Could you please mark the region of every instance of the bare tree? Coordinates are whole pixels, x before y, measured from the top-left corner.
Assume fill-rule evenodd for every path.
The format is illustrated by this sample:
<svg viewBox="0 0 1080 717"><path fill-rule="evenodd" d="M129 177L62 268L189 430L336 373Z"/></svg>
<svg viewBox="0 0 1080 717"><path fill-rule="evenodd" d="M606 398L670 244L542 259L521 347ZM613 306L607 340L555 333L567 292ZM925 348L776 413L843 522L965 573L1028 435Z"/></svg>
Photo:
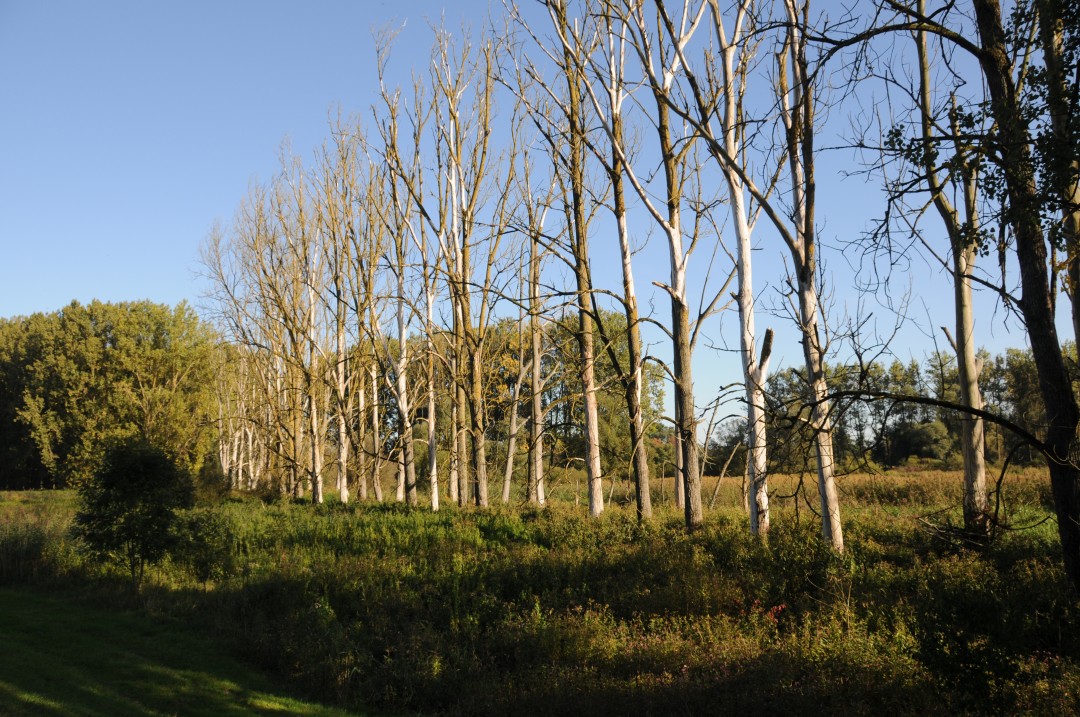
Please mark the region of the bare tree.
<svg viewBox="0 0 1080 717"><path fill-rule="evenodd" d="M782 121L786 136L791 194L789 225L776 225L787 246L792 260L798 303L798 323L801 332L807 379L811 395L810 425L814 433L823 536L838 552L844 548L838 493L836 488L831 409L825 373L825 347L821 327L821 314L817 272L815 148L815 86L811 77L807 52L807 34L810 30L809 1L785 0L787 30L781 54L778 58L778 92Z"/></svg>
<svg viewBox="0 0 1080 717"><path fill-rule="evenodd" d="M955 310L955 338L948 334L957 359L961 403L979 411L984 407L977 379L981 368L976 356L971 278L977 257L980 230L978 211L978 164L962 138L957 116L955 95L951 96L952 110L949 130L955 154L951 164L956 167L956 177L947 179L961 190L964 214L962 218L946 193L945 182L939 175L935 160L939 152L934 130L934 115L931 103L931 70L925 32L919 31L916 36L919 71L919 111L924 177L934 206L945 225L950 244ZM964 472L964 521L966 530L974 536L986 537L990 529L990 508L986 485L985 450L985 427L981 417L974 415L963 418L961 436ZM920 0L919 12L925 15L925 1Z"/></svg>
<svg viewBox="0 0 1080 717"><path fill-rule="evenodd" d="M202 257L215 285L215 297L233 336L252 349L248 354L261 377L263 429L271 435L264 443L283 466L281 490L302 496L305 482L311 484L314 500L322 499L322 460L328 396L325 381L325 323L319 300L323 275L307 181L297 161L285 159L282 174L267 187L254 186L236 218L232 237L213 236Z"/></svg>
<svg viewBox="0 0 1080 717"><path fill-rule="evenodd" d="M744 188L783 239L793 263L792 292L797 296L796 318L802 337L807 380L811 395L809 423L814 431L819 488L822 504L822 533L837 551L844 548L834 473L830 408L824 373L825 346L820 328L821 315L817 284L817 249L815 219L816 186L814 176L814 86L807 58L808 4L785 0L775 78L775 104L770 106L772 120L780 122L780 136L775 146L765 149L786 160L790 199L785 205L770 194L782 170L780 166L760 186L747 171L744 142L731 143L746 131L747 117L744 106L746 71L753 54L732 41L743 35L743 23L752 18L752 3L736 3L733 31L729 33L717 0L707 0L723 65L719 72L706 70L703 77L687 57L684 27L690 14L687 2L678 18L669 12L663 0L655 0L663 29L680 61L680 75L686 83L689 102L681 103L671 91L660 95L672 110L696 128L727 178L732 205L743 195ZM753 356L748 306L741 304L743 335L743 360L749 392L767 367L767 352L763 349L761 358ZM750 233L749 213L740 210L733 218L741 248ZM751 292L740 289L739 302L753 301ZM748 394L748 407L752 413L758 400ZM711 124L715 115L721 131L718 136ZM739 251L740 263L748 253ZM761 439L751 435L751 445ZM712 66L706 54L705 68ZM755 121L766 122L768 115ZM748 269L739 276L750 276Z"/></svg>
<svg viewBox="0 0 1080 717"><path fill-rule="evenodd" d="M614 11L606 11L601 7L597 19L600 38L600 54L605 72L599 72L603 91L591 93L597 114L608 117L609 154L605 159L599 151L611 184L612 210L616 223L622 274L623 293L620 299L626 320L627 366L623 367L614 350L614 343L600 325L611 363L623 387L628 411L637 512L639 520L648 520L652 515L652 508L648 457L646 449L642 389L644 377L644 361L636 286L633 271L633 251L630 240L624 169L624 154L627 150L622 107L629 97L625 75L627 27Z"/></svg>
<svg viewBox="0 0 1080 717"><path fill-rule="evenodd" d="M584 417L586 475L590 516L599 516L604 508L602 481L603 476L600 456L597 396L595 373L595 329L592 308L592 279L588 251L588 228L591 215L586 206L587 128L583 95L588 48L565 42L552 55L557 61L565 87L565 95L561 96L548 92L559 112L559 129L562 133L561 142L552 137L548 142L560 169L556 172L563 199L565 225L576 285L575 301L578 322L576 336L579 351ZM545 0L549 15L556 32L564 34L569 31L568 3L564 0Z"/></svg>
<svg viewBox="0 0 1080 717"><path fill-rule="evenodd" d="M543 374L544 338L543 318L544 306L540 291L541 268L546 252L544 241L544 227L548 211L551 205L555 182L552 178L545 182L546 191L538 191L532 187L532 164L528 147L524 147L522 152L521 185L523 219L520 223L528 242L527 271L523 272L522 281L526 283L524 302L528 310L529 359L528 364L530 400L529 405L529 463L527 487L527 500L543 506L546 502L543 455L544 451L544 428L546 413L543 404L543 393L546 381Z"/></svg>
<svg viewBox="0 0 1080 717"><path fill-rule="evenodd" d="M360 142L359 129L339 123L333 128L331 144L322 148L315 181L318 197L319 230L328 274L325 300L333 325L333 366L330 377L338 447L337 462L337 493L342 504L350 501L349 466L356 409L357 356L353 352L358 336L348 328L360 325L356 318L363 315L359 302L351 302L357 295L349 290L357 236L360 230L357 213L362 195L358 174Z"/></svg>
<svg viewBox="0 0 1080 717"><path fill-rule="evenodd" d="M672 365L675 399L675 424L680 447L677 458L685 500L684 510L687 526L693 528L702 522L701 466L692 373L692 354L702 322L713 313L732 277L710 298L703 299L693 319L688 296L687 275L690 259L701 235L702 223L712 211L713 201L703 195L700 168L695 151L699 129L674 111L676 79L686 71L685 53L705 15L706 5L685 2L677 18L670 17L661 3L657 3L654 12L647 12L643 2L626 2L626 20L647 86L652 95L656 114L650 119L655 129L663 178L663 207L656 206L649 188L628 163L624 172L644 206L664 232L669 249L670 281L662 286L671 300L671 335L674 358ZM683 213L686 204L692 209L694 221L684 226Z"/></svg>
<svg viewBox="0 0 1080 717"><path fill-rule="evenodd" d="M451 473L458 478L457 498L463 504L472 496L480 507L488 504L486 413L483 382L486 338L492 305L498 294L495 284L501 277L500 256L508 222L508 207L513 179L512 142L501 164L493 157L491 142L494 119L493 43L486 39L475 51L467 41L457 45L446 30L437 30L429 78L431 90L431 135L422 130L428 114L418 109L411 114L413 147L426 140L431 142L430 152L437 169L429 185L422 184L422 174L405 165L402 158L410 155L395 144L383 154L401 192L416 209L420 220L437 240L453 316L451 366L455 381L456 402L452 414L456 436L451 457ZM457 432L456 421L469 419L468 437L471 441L472 486L462 484L468 474L460 458L466 454L466 432ZM482 249L483 263L474 266L474 249ZM390 95L384 91L387 106L391 105ZM418 93L416 107L423 102Z"/></svg>

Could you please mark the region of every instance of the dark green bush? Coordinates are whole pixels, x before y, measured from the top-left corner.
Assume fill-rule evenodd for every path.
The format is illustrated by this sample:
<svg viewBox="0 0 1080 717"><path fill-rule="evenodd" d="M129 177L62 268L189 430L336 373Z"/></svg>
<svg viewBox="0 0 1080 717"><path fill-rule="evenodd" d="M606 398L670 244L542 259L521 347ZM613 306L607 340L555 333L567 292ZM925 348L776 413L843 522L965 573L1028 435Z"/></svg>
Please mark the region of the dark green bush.
<svg viewBox="0 0 1080 717"><path fill-rule="evenodd" d="M177 509L190 507L193 501L193 486L190 476L160 449L141 441L134 440L117 444L106 451L102 467L79 491L79 506L75 515L74 534L81 539L91 555L100 561L117 563L127 569L133 586L137 588L142 582L146 565L155 563L164 558L174 541L173 527Z"/></svg>
<svg viewBox="0 0 1080 717"><path fill-rule="evenodd" d="M179 514L174 530L176 539L170 551L172 559L188 568L194 578L205 585L212 580L218 580L232 574L235 568L234 538L229 520L221 512L205 508L186 511Z"/></svg>
<svg viewBox="0 0 1080 717"><path fill-rule="evenodd" d="M45 566L47 559L47 550L50 543L55 537L46 525L39 522L30 522L0 521L0 585L28 582L35 577Z"/></svg>

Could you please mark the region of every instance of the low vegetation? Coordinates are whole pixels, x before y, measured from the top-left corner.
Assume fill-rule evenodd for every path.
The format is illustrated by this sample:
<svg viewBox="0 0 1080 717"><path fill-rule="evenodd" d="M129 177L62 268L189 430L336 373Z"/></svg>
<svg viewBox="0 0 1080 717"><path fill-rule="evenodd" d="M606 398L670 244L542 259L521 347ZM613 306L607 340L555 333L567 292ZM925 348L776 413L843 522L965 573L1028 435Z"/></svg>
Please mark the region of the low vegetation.
<svg viewBox="0 0 1080 717"><path fill-rule="evenodd" d="M462 511L452 507L438 513L386 504L303 506L238 499L181 512L176 531L182 539L169 560L148 568L142 593L129 591L122 566L86 562L66 530L75 506L70 493L0 493L0 583L10 586L46 586L127 606L225 636L241 655L310 696L354 710L462 714L701 714L755 709L767 713L1006 713L1073 714L1080 708L1080 618L1061 569L1046 477L1033 470L1006 480L1001 529L988 547L973 552L948 527L959 520L959 478L953 473L914 472L846 478L849 550L840 557L824 547L816 533L813 495L782 501L767 544L748 536L735 481L726 482L704 528L687 535L678 512L663 504L653 525L638 526L631 509L613 508L595 521L565 501L544 510ZM796 478L776 481L776 494L795 493Z"/></svg>
<svg viewBox="0 0 1080 717"><path fill-rule="evenodd" d="M103 608L36 590L0 588L0 634L4 647L0 654L0 712L8 717L128 715L183 715L187 717L240 717L244 715L282 715L333 717L346 714L341 710L284 696L268 677L236 660L204 638L192 635L181 622L152 619L138 613Z"/></svg>

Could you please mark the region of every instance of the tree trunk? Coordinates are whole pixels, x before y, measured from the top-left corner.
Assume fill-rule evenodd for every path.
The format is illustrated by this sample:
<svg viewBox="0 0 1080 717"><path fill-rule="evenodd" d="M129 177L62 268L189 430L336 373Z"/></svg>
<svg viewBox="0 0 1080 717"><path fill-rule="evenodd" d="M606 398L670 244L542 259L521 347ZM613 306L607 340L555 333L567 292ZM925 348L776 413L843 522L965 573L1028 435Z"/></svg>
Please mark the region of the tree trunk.
<svg viewBox="0 0 1080 717"><path fill-rule="evenodd" d="M589 513L591 517L598 517L604 511L604 503L599 443L598 412L594 369L595 363L592 320L587 307L579 306L579 339L580 359L582 363L581 372L584 394L583 398L586 445L586 471L588 490ZM583 298L580 287L579 282L579 298Z"/></svg>
<svg viewBox="0 0 1080 717"><path fill-rule="evenodd" d="M703 522L700 467L697 433L696 409L693 392L691 330L686 284L686 274L689 252L684 250L681 217L682 188L683 184L679 166L680 151L675 147L671 134L670 109L660 89L654 87L653 91L657 112L657 130L665 179L667 216L664 228L668 241L670 272L671 328L674 358L673 370L676 411L676 430L680 440L681 470L686 525L691 530Z"/></svg>
<svg viewBox="0 0 1080 717"><path fill-rule="evenodd" d="M1025 320L1047 418L1046 450L1066 576L1074 590L1080 591L1080 470L1077 466L1080 451L1075 451L1077 422L1080 416L1055 327L1047 264L1048 254L1040 223L1041 202L1034 180L1030 127L1022 114L1012 77L1000 6L996 0L973 0L983 52L980 60L991 98L991 110L997 125L998 135L1006 140L998 143L1009 208L1007 218L1013 229L1021 282L1020 308Z"/></svg>
<svg viewBox="0 0 1080 717"><path fill-rule="evenodd" d="M440 505L437 453L436 415L436 401L434 381L434 367L433 363L434 347L429 333L428 344L428 367L427 415L428 469L432 510L438 512ZM431 321L431 299L429 295L428 303L429 319L428 324L430 333Z"/></svg>
<svg viewBox="0 0 1080 717"><path fill-rule="evenodd" d="M743 184L738 174L727 167L725 171L737 244L736 256L738 288L736 297L740 322L740 346L744 380L747 414L747 498L751 535L767 536L770 526L770 516L767 475L766 418L764 391L771 349L771 332L767 332L760 360L757 353L755 321L755 300L752 277L752 244L750 227L747 221ZM727 131L729 156L737 156L734 147L734 131Z"/></svg>
<svg viewBox="0 0 1080 717"><path fill-rule="evenodd" d="M966 247L954 246L953 261L956 325L956 346L961 402L975 410L982 410L983 404L978 382L979 368L975 351L971 284L968 278L975 256L974 244ZM974 536L985 537L990 531L990 509L986 486L985 451L985 427L982 418L977 416L963 416L961 426L961 438L964 472L964 491L963 508L965 529Z"/></svg>
<svg viewBox="0 0 1080 717"><path fill-rule="evenodd" d="M615 146L612 155L610 175L613 197L613 211L616 218L622 268L624 314L627 322L626 333L628 352L628 375L623 378L625 398L628 410L637 515L639 522L648 521L652 516L651 491L643 412L641 402L644 377L638 306L632 263L624 185L622 154L623 135L621 115L618 110L619 102L613 97L622 90L621 83L616 83L610 90L612 96L612 133Z"/></svg>
<svg viewBox="0 0 1080 717"><path fill-rule="evenodd" d="M475 476L475 499L477 507L488 507L488 486L486 440L486 420L484 404L482 376L483 368L481 351L477 349L472 354L470 377L470 400L471 436L473 451L473 469Z"/></svg>
<svg viewBox="0 0 1080 717"><path fill-rule="evenodd" d="M672 297L674 348L675 355L674 370L676 379L675 390L675 400L679 406L680 419L677 427L681 444L682 464L682 478L685 502L684 508L686 525L692 530L703 522L703 513L701 491L700 460L696 430L696 411L693 393L689 320L689 309L685 302Z"/></svg>
<svg viewBox="0 0 1080 717"><path fill-rule="evenodd" d="M348 423L349 415L352 409L352 401L348 394L348 382L347 378L348 362L343 321L339 321L337 332L337 360L335 378L335 388L337 400L337 408L336 412L337 422L338 456L337 490L340 502L346 505L350 500L350 496L348 484L348 463L351 445L351 436Z"/></svg>
<svg viewBox="0 0 1080 717"><path fill-rule="evenodd" d="M454 399L451 403L451 430L450 453L450 462L448 478L449 486L449 499L460 505L464 504L460 498L460 481L459 472L460 460L459 448L460 424L456 388L453 393Z"/></svg>
<svg viewBox="0 0 1080 717"><path fill-rule="evenodd" d="M822 537L838 552L844 551L844 544L838 495L835 483L835 470L829 395L824 373L824 360L821 348L817 324L817 295L813 280L800 278L798 283L801 327L803 331L804 358L812 400L810 423L814 432L819 494L822 514ZM809 269L799 272L800 277L813 276Z"/></svg>
<svg viewBox="0 0 1080 717"><path fill-rule="evenodd" d="M957 126L953 125L953 137L965 201L967 227L962 226L957 211L946 195L940 182L934 160L937 154L934 150L930 68L925 32L916 34L920 76L919 98L921 127L923 142L923 170L934 204L946 227L950 242L954 296L956 339L950 337L957 360L961 404L980 411L983 405L978 383L979 371L974 343L974 323L972 301L971 275L977 254L977 248L974 236L978 228L976 170L970 165ZM965 530L976 539L987 537L991 527L985 472L985 429L982 417L968 415L961 418L961 441L964 477L963 507ZM919 11L925 14L925 0L920 0Z"/></svg>
<svg viewBox="0 0 1080 717"><path fill-rule="evenodd" d="M520 362L519 372L512 389L508 430L507 454L504 472L501 500L507 505L510 501L516 451L519 417L519 408L518 404L521 386L524 380L526 369L523 353L524 347L519 333L519 351L522 355L518 358Z"/></svg>
<svg viewBox="0 0 1080 717"><path fill-rule="evenodd" d="M542 332L538 315L541 309L539 298L539 243L533 240L530 247L529 286L530 317L529 321L532 357L532 364L530 372L530 387L531 393L529 426L530 430L529 456L530 464L528 488L528 502L544 505L545 499L543 466L544 430L542 359Z"/></svg>
<svg viewBox="0 0 1080 717"><path fill-rule="evenodd" d="M806 33L808 1L799 6L795 0L786 0L788 27L786 53L778 58L778 89L782 119L787 133L787 149L791 185L793 230L785 231L784 236L793 260L799 309L798 324L801 333L807 379L812 401L810 425L814 433L823 538L839 553L844 549L838 494L836 489L831 410L824 370L824 351L819 323L821 313L816 285L816 229L815 225L816 191L814 141L815 99L806 56ZM795 79L789 89L787 78L788 62Z"/></svg>
<svg viewBox="0 0 1080 717"><path fill-rule="evenodd" d="M381 481L381 444L377 369L374 360L370 368L371 402L371 454L370 475L373 487L375 501L383 502L383 493Z"/></svg>
<svg viewBox="0 0 1080 717"><path fill-rule="evenodd" d="M595 374L594 324L591 314L592 288L588 251L588 222L585 209L586 133L582 93L584 78L583 58L578 55L584 49L563 43L563 69L567 92L566 106L567 142L565 169L568 175L571 200L567 217L576 286L575 304L578 315L577 337L583 398L585 442L585 463L590 517L598 517L604 510ZM565 33L570 27L564 2L549 2L548 7L558 31Z"/></svg>
<svg viewBox="0 0 1080 717"><path fill-rule="evenodd" d="M458 498L459 507L464 507L470 503L472 484L469 478L470 457L469 442L469 434L465 424L465 418L468 413L468 408L464 386L459 384L456 391L458 406L457 410L458 422L456 437L457 446Z"/></svg>
<svg viewBox="0 0 1080 717"><path fill-rule="evenodd" d="M357 436L357 446L361 460L358 469L358 496L361 501L368 501L368 487L369 473L366 469L370 457L365 449L365 444L364 440L366 431L361 428ZM357 408L358 424L362 427L367 418L366 389L363 371L357 371Z"/></svg>
<svg viewBox="0 0 1080 717"><path fill-rule="evenodd" d="M398 503L404 502L406 490L406 473L404 457L404 450L402 445L396 453L396 473L397 477L396 490L395 498Z"/></svg>
<svg viewBox="0 0 1080 717"><path fill-rule="evenodd" d="M408 361L408 339L406 332L403 267L398 267L399 277L398 292L399 290L397 313L399 353L396 369L395 384L398 407L398 424L400 436L404 485L403 484L404 499L409 506L416 506L418 501L412 416L412 408L408 391L407 377Z"/></svg>

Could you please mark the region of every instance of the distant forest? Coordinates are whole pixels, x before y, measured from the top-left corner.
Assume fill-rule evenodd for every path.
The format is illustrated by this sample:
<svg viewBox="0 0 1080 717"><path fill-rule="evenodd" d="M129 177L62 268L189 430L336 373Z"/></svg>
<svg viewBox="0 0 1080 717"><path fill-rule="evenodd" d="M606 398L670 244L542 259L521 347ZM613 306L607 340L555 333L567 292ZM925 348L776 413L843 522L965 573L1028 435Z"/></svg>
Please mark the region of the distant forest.
<svg viewBox="0 0 1080 717"><path fill-rule="evenodd" d="M349 454L345 471L336 464L341 438L337 422L321 421L319 439L300 433L296 443L282 441L281 416L299 424L306 415L302 401L293 414L269 403L245 414L280 418L262 423L241 419L237 403L267 401L272 397L245 373L241 348L227 343L187 305L171 307L145 302L111 304L95 302L85 306L75 302L57 312L0 320L0 489L76 487L89 479L109 444L137 436L165 449L179 464L226 489L308 491L310 446L320 444L325 467L334 475L352 476L350 491L392 499L400 463L399 411L395 393L383 382L375 384L374 412L356 413L345 423L351 443L366 449ZM837 461L846 471L913 463L956 469L960 465L960 426L966 416L947 408L898 400L846 398L836 403L834 425ZM540 399L545 409L546 465L579 473L583 442L580 387L568 330L557 322L548 325L542 336L548 380ZM518 379L522 348L514 320L495 323L483 382L490 469L503 477L514 424L523 425L524 408L532 399L528 385ZM828 368L830 384L840 391L861 389L955 402L956 369L954 356L935 353L923 362ZM799 413L805 411L806 381L797 369L775 373L768 381L769 471L796 474L812 464L813 439ZM986 408L1038 436L1045 425L1030 351L1010 348L1004 355L980 354ZM620 387L608 365L600 361L600 436L609 481L629 481L630 437ZM649 458L654 476L675 474L675 432L662 419L663 387L658 369L647 372L646 408ZM703 449L705 475L742 475L745 468L746 421L731 418L716 425ZM1039 461L1037 451L996 425L987 432L986 459L996 465L1009 456L1015 464ZM515 441L510 480L515 501L526 489L527 442ZM436 422L449 421L452 406L445 389L436 399ZM331 403L333 386L324 379L315 389L318 406ZM426 435L424 410L415 412L413 431L418 441ZM453 452L449 437L440 436L436 455L445 462ZM427 451L413 457L416 474L429 474ZM379 471L379 488L372 482L373 466ZM604 316L616 329L620 316ZM443 375L436 382L448 387L450 377ZM625 344L613 347L617 355L625 352Z"/></svg>

